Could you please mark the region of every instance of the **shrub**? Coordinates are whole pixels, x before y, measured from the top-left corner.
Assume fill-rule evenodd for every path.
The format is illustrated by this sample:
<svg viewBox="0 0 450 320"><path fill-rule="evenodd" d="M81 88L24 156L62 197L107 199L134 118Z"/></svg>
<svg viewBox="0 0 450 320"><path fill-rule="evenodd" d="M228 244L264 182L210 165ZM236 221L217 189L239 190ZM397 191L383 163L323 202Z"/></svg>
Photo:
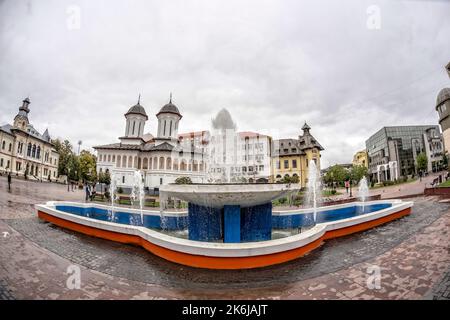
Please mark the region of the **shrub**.
<svg viewBox="0 0 450 320"><path fill-rule="evenodd" d="M190 177L179 177L175 180L175 184L192 184L192 181Z"/></svg>
<svg viewBox="0 0 450 320"><path fill-rule="evenodd" d="M123 191L122 187L118 187L117 189L117 193L118 193L122 194L123 192Z"/></svg>

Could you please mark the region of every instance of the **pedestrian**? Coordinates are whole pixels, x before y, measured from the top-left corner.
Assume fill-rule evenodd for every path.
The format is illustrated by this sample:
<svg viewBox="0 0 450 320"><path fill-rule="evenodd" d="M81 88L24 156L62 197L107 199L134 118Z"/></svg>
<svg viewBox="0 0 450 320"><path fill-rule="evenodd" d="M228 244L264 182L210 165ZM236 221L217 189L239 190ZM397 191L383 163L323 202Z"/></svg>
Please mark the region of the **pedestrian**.
<svg viewBox="0 0 450 320"><path fill-rule="evenodd" d="M349 180L346 180L345 183L346 192L348 195L349 191Z"/></svg>
<svg viewBox="0 0 450 320"><path fill-rule="evenodd" d="M88 183L86 183L85 186L85 192L86 194L85 201L88 201L90 197L90 188Z"/></svg>
<svg viewBox="0 0 450 320"><path fill-rule="evenodd" d="M11 180L12 182L11 172L8 173L8 179L7 177L8 181L8 190L11 191Z"/></svg>

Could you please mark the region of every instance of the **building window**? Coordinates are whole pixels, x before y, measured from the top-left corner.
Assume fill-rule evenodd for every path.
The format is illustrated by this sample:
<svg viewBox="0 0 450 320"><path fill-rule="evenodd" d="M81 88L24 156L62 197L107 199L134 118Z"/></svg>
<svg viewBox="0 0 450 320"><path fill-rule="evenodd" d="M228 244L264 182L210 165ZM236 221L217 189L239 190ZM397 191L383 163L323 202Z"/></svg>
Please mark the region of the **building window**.
<svg viewBox="0 0 450 320"><path fill-rule="evenodd" d="M12 150L12 145L10 142L8 150L10 153Z"/></svg>
<svg viewBox="0 0 450 320"><path fill-rule="evenodd" d="M0 167L3 167L3 158L1 158L0 161Z"/></svg>
<svg viewBox="0 0 450 320"><path fill-rule="evenodd" d="M163 178L160 178L160 185L164 184L163 183Z"/></svg>
<svg viewBox="0 0 450 320"><path fill-rule="evenodd" d="M122 176L122 182L124 185L125 181L125 176Z"/></svg>
<svg viewBox="0 0 450 320"><path fill-rule="evenodd" d="M278 159L276 162L276 169L280 169L280 162Z"/></svg>
<svg viewBox="0 0 450 320"><path fill-rule="evenodd" d="M4 151L6 144L6 143L4 140L2 143L2 148Z"/></svg>
<svg viewBox="0 0 450 320"><path fill-rule="evenodd" d="M297 160L295 159L293 160L292 161L292 166L293 168L297 168Z"/></svg>
<svg viewBox="0 0 450 320"><path fill-rule="evenodd" d="M289 160L284 160L284 169L289 169Z"/></svg>

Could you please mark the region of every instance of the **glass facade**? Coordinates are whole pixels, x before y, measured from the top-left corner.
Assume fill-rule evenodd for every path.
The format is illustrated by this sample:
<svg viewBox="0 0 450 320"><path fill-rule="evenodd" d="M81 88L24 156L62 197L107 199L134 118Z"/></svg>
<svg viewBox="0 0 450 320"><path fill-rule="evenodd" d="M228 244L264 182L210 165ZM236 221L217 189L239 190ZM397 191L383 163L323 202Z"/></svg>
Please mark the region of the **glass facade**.
<svg viewBox="0 0 450 320"><path fill-rule="evenodd" d="M401 176L416 174L415 160L418 154L425 151L425 146L424 135L428 129L434 129L440 133L438 125L425 125L420 126L406 126L384 127L369 138L366 142L366 148L368 153L369 171L371 178L376 178L379 165L384 165L390 162L397 162L398 171ZM384 178L389 179L389 177Z"/></svg>

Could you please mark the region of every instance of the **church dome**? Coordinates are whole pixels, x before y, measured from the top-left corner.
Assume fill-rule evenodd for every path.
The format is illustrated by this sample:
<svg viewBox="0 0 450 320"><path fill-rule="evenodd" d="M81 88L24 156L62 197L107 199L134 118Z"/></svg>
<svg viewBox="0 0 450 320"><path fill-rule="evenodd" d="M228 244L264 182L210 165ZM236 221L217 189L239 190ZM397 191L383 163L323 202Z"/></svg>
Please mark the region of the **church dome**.
<svg viewBox="0 0 450 320"><path fill-rule="evenodd" d="M130 108L125 115L126 116L130 114L139 114L144 116L148 121L148 117L143 106L141 106L139 102L138 103Z"/></svg>
<svg viewBox="0 0 450 320"><path fill-rule="evenodd" d="M162 107L160 111L158 112L157 117L159 114L166 113L170 113L175 114L181 117L182 117L177 106L172 103L172 96L170 96L170 100L169 103L168 103Z"/></svg>
<svg viewBox="0 0 450 320"><path fill-rule="evenodd" d="M450 100L450 88L443 88L439 93L437 97L436 105L436 109L442 104L447 101Z"/></svg>

